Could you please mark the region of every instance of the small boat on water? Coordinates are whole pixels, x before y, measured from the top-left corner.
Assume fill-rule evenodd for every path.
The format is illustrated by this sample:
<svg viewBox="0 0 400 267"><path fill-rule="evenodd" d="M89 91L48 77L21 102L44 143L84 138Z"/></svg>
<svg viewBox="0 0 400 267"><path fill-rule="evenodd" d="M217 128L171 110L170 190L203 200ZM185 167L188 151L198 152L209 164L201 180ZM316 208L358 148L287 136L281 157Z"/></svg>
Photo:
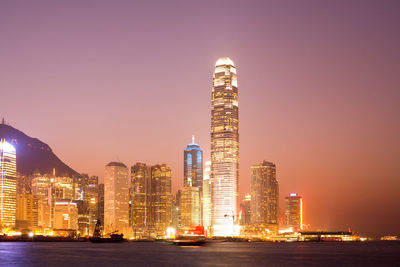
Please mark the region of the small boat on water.
<svg viewBox="0 0 400 267"><path fill-rule="evenodd" d="M126 241L127 240L123 238L123 234L111 234L109 238L101 237L93 237L89 238L90 241L94 243L121 243Z"/></svg>
<svg viewBox="0 0 400 267"><path fill-rule="evenodd" d="M101 226L100 220L97 220L97 222L94 230L93 237L89 238L90 241L94 243L121 243L126 241L127 240L123 238L123 234L122 233L120 234L116 233L119 231L114 231L114 232L107 234L110 236L109 238L101 236L100 226Z"/></svg>
<svg viewBox="0 0 400 267"><path fill-rule="evenodd" d="M204 236L178 236L178 238L172 241L173 244L179 246L201 246L206 244L206 240Z"/></svg>

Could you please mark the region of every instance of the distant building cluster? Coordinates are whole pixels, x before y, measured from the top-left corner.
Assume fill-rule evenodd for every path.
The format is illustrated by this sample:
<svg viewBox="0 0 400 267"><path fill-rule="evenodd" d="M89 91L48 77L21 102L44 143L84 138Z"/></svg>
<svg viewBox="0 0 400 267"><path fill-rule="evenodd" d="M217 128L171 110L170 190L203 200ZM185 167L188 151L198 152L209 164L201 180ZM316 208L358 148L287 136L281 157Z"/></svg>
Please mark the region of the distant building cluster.
<svg viewBox="0 0 400 267"><path fill-rule="evenodd" d="M172 170L167 164L148 165L144 163L135 163L130 169L122 162L111 162L105 166L104 183L100 184L97 176L83 174L78 177L66 177L58 175L55 169L51 175L36 173L30 177L18 175L16 163L16 149L3 139L0 143L0 232L4 233L16 231L47 235L82 236L91 236L99 220L103 236L119 232L132 239L162 238L172 234L201 234L209 236L227 236L264 237L278 234L283 231L294 232L303 230L303 206L302 197L297 194L291 194L285 198L286 204L284 210L279 207L279 187L275 163L265 161L250 167L250 192L240 202L239 189L239 128L238 83L236 67L230 58L219 58L215 65L211 98L211 122L210 161L205 162L203 151L193 138L183 152L184 177L183 185L174 196L172 192Z"/></svg>

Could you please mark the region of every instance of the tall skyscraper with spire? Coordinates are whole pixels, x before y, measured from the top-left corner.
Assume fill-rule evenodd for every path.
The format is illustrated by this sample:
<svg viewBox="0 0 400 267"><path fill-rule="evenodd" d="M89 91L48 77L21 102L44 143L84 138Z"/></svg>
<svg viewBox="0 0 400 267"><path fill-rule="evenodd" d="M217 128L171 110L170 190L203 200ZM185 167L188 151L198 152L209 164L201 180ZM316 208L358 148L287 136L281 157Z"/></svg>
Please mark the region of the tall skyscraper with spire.
<svg viewBox="0 0 400 267"><path fill-rule="evenodd" d="M17 186L16 177L16 149L10 144L4 140L0 140L0 233L7 228L14 228L16 220L16 184Z"/></svg>
<svg viewBox="0 0 400 267"><path fill-rule="evenodd" d="M238 105L238 94L237 75L235 66L232 60L228 57L218 58L216 63L213 78L211 121L211 177L213 189L212 192L212 201L213 205L212 212L212 220L214 235L219 236L229 236L233 235L237 217L238 192L239 160Z"/></svg>
<svg viewBox="0 0 400 267"><path fill-rule="evenodd" d="M187 146L184 151L184 187L198 187L200 192L202 192L203 170L203 152L199 145L195 143L194 136L192 136L192 143Z"/></svg>

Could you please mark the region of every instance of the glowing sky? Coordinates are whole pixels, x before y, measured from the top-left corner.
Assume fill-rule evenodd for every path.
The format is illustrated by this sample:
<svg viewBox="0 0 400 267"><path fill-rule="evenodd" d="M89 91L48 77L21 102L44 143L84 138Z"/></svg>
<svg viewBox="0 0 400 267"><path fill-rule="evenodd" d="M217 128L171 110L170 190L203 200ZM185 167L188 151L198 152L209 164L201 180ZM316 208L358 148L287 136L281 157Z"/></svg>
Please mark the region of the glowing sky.
<svg viewBox="0 0 400 267"><path fill-rule="evenodd" d="M242 193L249 192L250 166L266 160L276 163L282 201L289 192L298 192L304 197L305 221L314 228L341 229L352 228L368 234L400 233L400 159L400 49L400 1L357 1L60 1L0 1L0 75L1 105L0 112L14 127L49 144L60 158L77 171L103 177L104 167L109 161L119 160L130 166L139 161L150 164L167 163L172 167L174 191L183 184L183 150L190 141L192 134L196 135L196 141L204 150L204 158L209 158L210 104L213 66L219 57L230 56L238 70L240 129L240 185Z"/></svg>

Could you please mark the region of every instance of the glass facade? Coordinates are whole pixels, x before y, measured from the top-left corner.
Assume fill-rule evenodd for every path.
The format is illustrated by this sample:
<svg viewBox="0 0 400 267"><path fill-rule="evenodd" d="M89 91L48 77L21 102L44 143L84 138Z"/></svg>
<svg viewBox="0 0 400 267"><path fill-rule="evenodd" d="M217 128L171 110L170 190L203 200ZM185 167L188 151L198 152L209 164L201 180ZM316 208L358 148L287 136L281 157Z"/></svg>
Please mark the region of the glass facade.
<svg viewBox="0 0 400 267"><path fill-rule="evenodd" d="M202 192L203 170L203 151L198 145L194 143L188 145L184 152L184 187L198 187L201 193Z"/></svg>
<svg viewBox="0 0 400 267"><path fill-rule="evenodd" d="M16 217L16 189L17 185L16 180L16 149L10 144L4 140L0 140L0 232L6 228L11 228L15 227Z"/></svg>
<svg viewBox="0 0 400 267"><path fill-rule="evenodd" d="M233 61L228 57L217 59L213 79L211 121L211 172L212 194L212 214L213 234L217 236L231 236L234 232L234 226L237 222L238 191L239 191L238 181L239 171L239 154L238 93L236 69Z"/></svg>
<svg viewBox="0 0 400 267"><path fill-rule="evenodd" d="M172 206L172 189L171 185L172 173L170 167L164 164L160 165L156 165L151 167L151 186L150 197L151 201L150 210L149 223L155 234L159 236L164 236L168 227L172 226L172 216L171 212Z"/></svg>
<svg viewBox="0 0 400 267"><path fill-rule="evenodd" d="M133 230L135 238L143 236L145 232L147 224L147 215L150 209L150 203L149 199L150 195L150 168L144 163L137 163L131 167L131 178L130 201L130 225Z"/></svg>
<svg viewBox="0 0 400 267"><path fill-rule="evenodd" d="M200 224L200 192L198 187L182 187L180 194L180 202L179 200L180 206L180 227L183 229L201 225Z"/></svg>
<svg viewBox="0 0 400 267"><path fill-rule="evenodd" d="M207 161L205 164L203 179L203 183L202 204L202 217L203 225L206 229L210 229L208 228L211 227L211 213L212 209L211 200L211 182L210 178L211 166L211 162Z"/></svg>
<svg viewBox="0 0 400 267"><path fill-rule="evenodd" d="M300 196L296 193L293 193L289 194L285 199L286 206L285 215L285 221L286 227L290 227L295 231L299 231L303 229L303 204L302 197Z"/></svg>
<svg viewBox="0 0 400 267"><path fill-rule="evenodd" d="M278 182L276 178L276 167L274 163L264 161L264 162L258 165L251 166L251 218L250 220L252 224L261 224L265 225L272 224L278 225L279 201L279 187Z"/></svg>
<svg viewBox="0 0 400 267"><path fill-rule="evenodd" d="M118 231L126 235L129 233L129 207L128 168L123 163L115 162L111 162L105 167L104 188L104 230L105 234L110 233L114 231Z"/></svg>

